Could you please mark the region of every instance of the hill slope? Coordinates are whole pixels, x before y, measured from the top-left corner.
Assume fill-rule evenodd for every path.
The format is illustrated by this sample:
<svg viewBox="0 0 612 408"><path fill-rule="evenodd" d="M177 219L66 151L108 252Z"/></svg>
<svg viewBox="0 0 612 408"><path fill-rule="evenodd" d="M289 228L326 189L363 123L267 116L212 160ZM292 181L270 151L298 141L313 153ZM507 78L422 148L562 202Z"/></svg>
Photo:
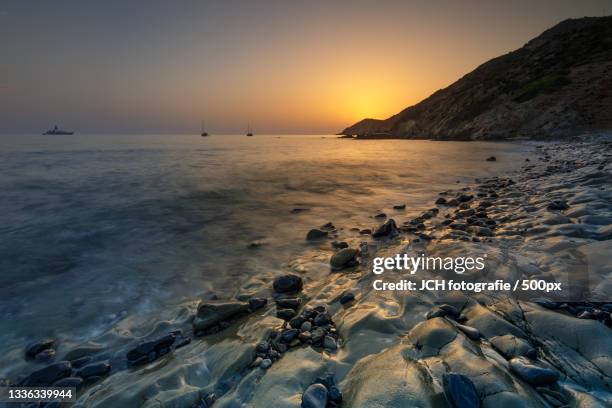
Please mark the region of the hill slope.
<svg viewBox="0 0 612 408"><path fill-rule="evenodd" d="M612 130L612 16L565 20L546 31L519 49L486 62L448 87L436 92L424 100L385 120L365 119L343 130L342 134L370 138L388 137L397 138L466 139L503 139L519 137L563 137L578 132Z"/></svg>

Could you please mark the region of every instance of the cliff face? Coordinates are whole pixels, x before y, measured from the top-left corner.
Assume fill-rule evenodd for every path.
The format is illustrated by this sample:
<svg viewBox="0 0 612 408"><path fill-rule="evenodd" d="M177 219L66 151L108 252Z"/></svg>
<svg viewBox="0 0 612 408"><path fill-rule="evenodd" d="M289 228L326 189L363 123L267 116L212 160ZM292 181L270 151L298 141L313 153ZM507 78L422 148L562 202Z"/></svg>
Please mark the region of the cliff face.
<svg viewBox="0 0 612 408"><path fill-rule="evenodd" d="M546 31L519 49L486 62L448 87L438 91L419 103L385 120L365 119L343 130L342 134L373 138L389 137L398 138L464 139L504 139L522 137L563 137L579 132L612 130L612 16L566 20Z"/></svg>

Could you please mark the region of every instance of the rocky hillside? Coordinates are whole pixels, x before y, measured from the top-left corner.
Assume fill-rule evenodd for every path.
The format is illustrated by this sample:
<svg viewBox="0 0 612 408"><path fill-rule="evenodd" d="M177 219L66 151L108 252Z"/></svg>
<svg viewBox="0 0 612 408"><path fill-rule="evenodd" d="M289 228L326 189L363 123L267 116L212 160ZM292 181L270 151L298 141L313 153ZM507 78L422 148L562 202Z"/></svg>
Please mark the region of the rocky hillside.
<svg viewBox="0 0 612 408"><path fill-rule="evenodd" d="M341 133L347 135L357 135L362 138L492 139L564 137L580 132L612 130L612 16L566 20L546 31L519 49L486 62L448 87L438 91L419 103L385 120L365 119L345 129Z"/></svg>

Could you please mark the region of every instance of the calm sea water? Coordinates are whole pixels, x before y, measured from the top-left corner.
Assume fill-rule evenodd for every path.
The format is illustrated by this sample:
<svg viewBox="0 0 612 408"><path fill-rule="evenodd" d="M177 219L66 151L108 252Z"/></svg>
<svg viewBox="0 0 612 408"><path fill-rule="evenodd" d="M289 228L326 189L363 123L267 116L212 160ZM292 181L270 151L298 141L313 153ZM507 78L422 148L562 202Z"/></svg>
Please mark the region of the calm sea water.
<svg viewBox="0 0 612 408"><path fill-rule="evenodd" d="M29 341L48 336L59 338L66 347L93 339L107 347L145 333L161 321L171 321L181 315L180 308L201 296L225 298L267 287L272 276L287 270L287 262L308 247L304 239L307 230L330 221L343 230L375 226L372 216L381 210L393 215L400 222L430 207L438 192L473 182L473 178L508 173L520 165L531 147L522 144L413 141L351 141L329 136L241 136L143 135L7 136L0 138L0 376L19 369L23 362L23 345ZM391 206L406 203L407 211L396 213ZM294 215L290 210L300 207L308 210ZM248 248L254 240L262 244L258 249ZM498 162L484 161L489 155L497 156Z"/></svg>

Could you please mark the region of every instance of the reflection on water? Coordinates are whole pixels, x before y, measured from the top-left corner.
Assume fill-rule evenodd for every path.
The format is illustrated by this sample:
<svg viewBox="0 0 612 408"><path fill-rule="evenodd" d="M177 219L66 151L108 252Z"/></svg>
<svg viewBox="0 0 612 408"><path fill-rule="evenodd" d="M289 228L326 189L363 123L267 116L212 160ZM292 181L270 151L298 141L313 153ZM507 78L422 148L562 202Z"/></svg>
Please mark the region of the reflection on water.
<svg viewBox="0 0 612 408"><path fill-rule="evenodd" d="M0 139L0 218L0 340L3 366L21 361L24 342L41 337L52 336L78 341L106 332L119 321L134 331L174 315L178 305L200 296L231 297L244 282L256 275L265 279L283 270L288 262L305 248L305 232L328 221L343 229L371 227L375 222L372 216L381 210L394 215L393 204L407 203L406 210L395 215L401 220L422 211L439 191L456 187L475 178L508 172L523 162L528 146L518 144L375 140L369 141L340 140L332 136L209 136L171 136L51 136L4 137ZM248 248L254 240L263 244L258 248ZM489 155L497 156L497 162L484 161ZM307 210L291 213L294 207Z"/></svg>

